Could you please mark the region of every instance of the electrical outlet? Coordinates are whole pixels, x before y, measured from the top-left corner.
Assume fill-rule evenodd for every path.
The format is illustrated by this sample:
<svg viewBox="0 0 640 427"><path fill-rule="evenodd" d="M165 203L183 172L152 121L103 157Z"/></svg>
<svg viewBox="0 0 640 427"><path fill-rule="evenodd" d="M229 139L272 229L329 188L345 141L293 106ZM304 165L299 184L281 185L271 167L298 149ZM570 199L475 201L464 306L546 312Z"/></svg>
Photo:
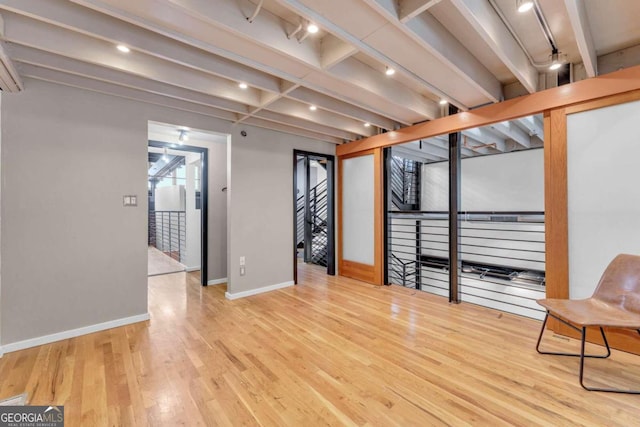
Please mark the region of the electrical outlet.
<svg viewBox="0 0 640 427"><path fill-rule="evenodd" d="M240 259L240 266L242 266L246 265L246 261L245 256L241 256Z"/></svg>
<svg viewBox="0 0 640 427"><path fill-rule="evenodd" d="M246 272L246 270L245 266L241 266L240 269L240 276L244 276Z"/></svg>

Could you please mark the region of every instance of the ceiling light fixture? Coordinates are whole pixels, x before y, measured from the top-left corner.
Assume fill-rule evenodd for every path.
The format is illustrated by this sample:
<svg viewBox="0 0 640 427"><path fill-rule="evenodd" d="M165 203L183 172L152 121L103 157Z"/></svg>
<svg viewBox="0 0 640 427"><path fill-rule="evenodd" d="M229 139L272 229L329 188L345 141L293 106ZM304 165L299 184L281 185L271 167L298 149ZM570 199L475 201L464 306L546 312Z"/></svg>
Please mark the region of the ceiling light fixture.
<svg viewBox="0 0 640 427"><path fill-rule="evenodd" d="M248 88L248 87L247 83L244 82L240 82L238 86L239 86L239 88L244 90Z"/></svg>
<svg viewBox="0 0 640 427"><path fill-rule="evenodd" d="M125 45L121 44L120 44L115 47L119 50L119 51L124 53L128 53L130 52L130 48Z"/></svg>
<svg viewBox="0 0 640 427"><path fill-rule="evenodd" d="M317 109L318 108L314 105L310 105L309 108L311 111L316 111Z"/></svg>
<svg viewBox="0 0 640 427"><path fill-rule="evenodd" d="M168 162L169 159L167 153L167 149L165 146L163 154L162 159L165 163Z"/></svg>
<svg viewBox="0 0 640 427"><path fill-rule="evenodd" d="M551 62L549 67L549 71L550 70L554 71L559 69L562 65L562 61L561 61L559 53L557 49L553 49L552 52L551 58Z"/></svg>
<svg viewBox="0 0 640 427"><path fill-rule="evenodd" d="M386 74L388 76L393 76L391 75L395 74L395 70L394 69L390 67L386 67L385 75Z"/></svg>
<svg viewBox="0 0 640 427"><path fill-rule="evenodd" d="M372 125L368 122L365 122L364 125L364 127L368 127L367 128L371 126Z"/></svg>
<svg viewBox="0 0 640 427"><path fill-rule="evenodd" d="M444 105L443 106L448 104L448 101L445 99L441 99L439 102L440 105Z"/></svg>
<svg viewBox="0 0 640 427"><path fill-rule="evenodd" d="M518 12L523 13L527 12L533 8L534 4L533 0L516 0L516 5Z"/></svg>
<svg viewBox="0 0 640 427"><path fill-rule="evenodd" d="M180 130L180 134L178 139L179 139L181 146L183 142L188 140L189 139L188 134L186 130Z"/></svg>
<svg viewBox="0 0 640 427"><path fill-rule="evenodd" d="M313 34L317 33L319 31L319 27L315 24L313 23L309 23L307 27L307 32Z"/></svg>

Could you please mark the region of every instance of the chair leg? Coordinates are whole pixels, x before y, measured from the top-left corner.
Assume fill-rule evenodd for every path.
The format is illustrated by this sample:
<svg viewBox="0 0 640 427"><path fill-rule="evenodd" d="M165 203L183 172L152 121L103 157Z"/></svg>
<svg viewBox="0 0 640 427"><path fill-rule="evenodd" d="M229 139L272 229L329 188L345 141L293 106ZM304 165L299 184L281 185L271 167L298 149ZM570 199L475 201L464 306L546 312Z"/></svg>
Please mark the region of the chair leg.
<svg viewBox="0 0 640 427"><path fill-rule="evenodd" d="M582 327L581 340L580 366L579 373L579 380L582 387L586 390L590 391L609 392L613 393L634 394L640 394L640 390L629 390L609 388L589 387L584 384L584 358L589 357L584 354L585 349L586 333L586 327ZM605 344L607 348L608 354L610 354L610 349L607 341L606 336L602 327L599 327ZM640 333L640 330L637 331Z"/></svg>
<svg viewBox="0 0 640 427"><path fill-rule="evenodd" d="M537 352L541 354L549 355L566 356L572 357L591 358L608 358L611 353L603 328L600 329L607 351L607 355L585 355L584 350L580 353L572 353L550 352L540 350L540 346L548 319L549 316L553 317L558 320L576 330L580 332L580 330L574 326L547 311L542 326L537 343L536 348ZM587 328L581 328L584 330ZM640 333L640 329L638 332Z"/></svg>

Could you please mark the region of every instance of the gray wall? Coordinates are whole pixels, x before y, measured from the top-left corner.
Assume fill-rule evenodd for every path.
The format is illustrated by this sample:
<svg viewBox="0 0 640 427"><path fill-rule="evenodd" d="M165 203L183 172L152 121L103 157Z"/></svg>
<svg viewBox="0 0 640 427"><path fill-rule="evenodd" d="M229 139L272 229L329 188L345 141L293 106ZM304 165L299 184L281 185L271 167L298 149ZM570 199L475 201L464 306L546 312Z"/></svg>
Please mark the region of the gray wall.
<svg viewBox="0 0 640 427"><path fill-rule="evenodd" d="M233 130L231 152L230 209L228 217L229 229L231 238L229 256L229 265L230 293L238 293L261 287L293 281L293 150L298 149L325 154L335 154L335 145L271 131L261 130L261 136L256 136L256 129L239 127ZM239 256L246 256L246 276L239 276ZM248 131L248 137L242 137L240 133L244 129Z"/></svg>
<svg viewBox="0 0 640 427"><path fill-rule="evenodd" d="M228 238L231 243L231 291L235 292L292 280L292 149L296 148L332 153L335 147L325 143L247 126L235 128L228 123L209 117L34 80L25 79L26 90L18 94L2 94L2 148L1 255L2 287L0 295L0 343L6 344L147 312L147 203L146 199L147 137L149 120L232 134L233 142L230 155L232 184L228 193L230 226ZM122 208L124 194L139 194L139 207ZM237 275L239 254L247 255L247 275L241 278ZM217 231L209 234L210 239L225 239ZM243 128L249 134L245 139L239 135Z"/></svg>

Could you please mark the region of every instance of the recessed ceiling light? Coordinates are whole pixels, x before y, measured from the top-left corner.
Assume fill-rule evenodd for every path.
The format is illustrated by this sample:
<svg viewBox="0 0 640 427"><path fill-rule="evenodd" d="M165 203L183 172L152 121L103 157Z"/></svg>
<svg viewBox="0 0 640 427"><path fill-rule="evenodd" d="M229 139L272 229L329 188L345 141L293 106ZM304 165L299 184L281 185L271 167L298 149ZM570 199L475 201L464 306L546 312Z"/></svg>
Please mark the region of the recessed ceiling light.
<svg viewBox="0 0 640 427"><path fill-rule="evenodd" d="M319 31L319 27L315 24L313 23L309 23L309 24L307 27L307 31L312 34L314 34L318 32Z"/></svg>
<svg viewBox="0 0 640 427"><path fill-rule="evenodd" d="M318 108L314 105L310 105L309 108L311 111L316 111L317 109Z"/></svg>
<svg viewBox="0 0 640 427"><path fill-rule="evenodd" d="M127 47L127 46L120 44L118 46L117 44L117 49L121 52L125 53L129 53L130 52L130 48Z"/></svg>
<svg viewBox="0 0 640 427"><path fill-rule="evenodd" d="M439 102L440 105L444 105L448 104L448 101L445 99L441 99Z"/></svg>
<svg viewBox="0 0 640 427"><path fill-rule="evenodd" d="M239 88L243 89L243 90L248 88L248 85L246 83L242 82L238 84Z"/></svg>
<svg viewBox="0 0 640 427"><path fill-rule="evenodd" d="M393 68L389 67L387 67L385 73L388 76L393 76L391 75L395 74L395 70Z"/></svg>
<svg viewBox="0 0 640 427"><path fill-rule="evenodd" d="M370 127L371 126L370 123L366 122L364 123L364 127Z"/></svg>
<svg viewBox="0 0 640 427"><path fill-rule="evenodd" d="M531 0L516 0L516 4L518 12L523 13L524 13L532 9L535 3Z"/></svg>

